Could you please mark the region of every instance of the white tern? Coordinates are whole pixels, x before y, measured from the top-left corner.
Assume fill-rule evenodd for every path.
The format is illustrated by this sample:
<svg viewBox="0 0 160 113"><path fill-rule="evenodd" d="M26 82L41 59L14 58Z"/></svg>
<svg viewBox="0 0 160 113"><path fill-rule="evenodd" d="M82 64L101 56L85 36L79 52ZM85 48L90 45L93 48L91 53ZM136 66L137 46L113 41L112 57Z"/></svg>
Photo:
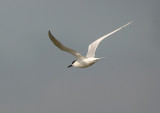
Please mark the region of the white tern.
<svg viewBox="0 0 160 113"><path fill-rule="evenodd" d="M88 47L88 52L86 56L86 57L81 55L80 53L76 51L65 46L52 35L50 31L48 33L50 39L53 43L56 46L60 49L71 54L76 57L76 60L73 61L71 65L68 66L68 68L73 66L76 67L81 68L85 68L92 65L100 59L102 58L95 58L95 53L96 49L101 41L107 37L113 34L123 28L132 23L133 22L129 22L129 23L109 33L103 36L91 43Z"/></svg>

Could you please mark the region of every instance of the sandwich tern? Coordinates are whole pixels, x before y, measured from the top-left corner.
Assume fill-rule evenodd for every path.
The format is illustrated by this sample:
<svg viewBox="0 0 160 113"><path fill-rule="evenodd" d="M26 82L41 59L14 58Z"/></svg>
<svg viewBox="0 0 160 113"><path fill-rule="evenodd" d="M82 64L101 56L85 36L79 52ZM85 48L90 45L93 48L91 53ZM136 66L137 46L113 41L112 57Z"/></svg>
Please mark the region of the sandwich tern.
<svg viewBox="0 0 160 113"><path fill-rule="evenodd" d="M107 37L113 34L123 28L127 26L133 22L128 22L130 23L126 24L123 26L103 36L91 43L88 47L88 52L86 56L86 57L81 55L80 53L76 51L65 46L52 35L50 31L48 33L50 39L53 43L56 46L63 51L67 52L71 54L76 57L76 60L73 61L71 65L68 66L68 68L73 66L76 67L81 68L85 68L92 65L100 59L102 58L95 58L95 53L96 49L101 41Z"/></svg>

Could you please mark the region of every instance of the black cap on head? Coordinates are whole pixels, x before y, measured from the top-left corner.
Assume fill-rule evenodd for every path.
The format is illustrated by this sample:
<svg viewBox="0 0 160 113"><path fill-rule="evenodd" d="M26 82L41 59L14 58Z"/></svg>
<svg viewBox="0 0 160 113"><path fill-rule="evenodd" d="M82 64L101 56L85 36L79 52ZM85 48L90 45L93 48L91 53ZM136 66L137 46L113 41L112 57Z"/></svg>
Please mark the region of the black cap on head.
<svg viewBox="0 0 160 113"><path fill-rule="evenodd" d="M74 66L72 64L77 60L74 60L71 65L70 64L67 68Z"/></svg>
<svg viewBox="0 0 160 113"><path fill-rule="evenodd" d="M73 64L76 60L75 60L71 63Z"/></svg>

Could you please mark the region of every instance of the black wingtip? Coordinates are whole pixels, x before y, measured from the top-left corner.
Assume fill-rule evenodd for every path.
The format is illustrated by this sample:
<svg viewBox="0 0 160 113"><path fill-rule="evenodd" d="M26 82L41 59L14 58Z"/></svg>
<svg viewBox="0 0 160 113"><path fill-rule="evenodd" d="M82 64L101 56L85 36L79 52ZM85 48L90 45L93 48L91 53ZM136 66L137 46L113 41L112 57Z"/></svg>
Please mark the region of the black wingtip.
<svg viewBox="0 0 160 113"><path fill-rule="evenodd" d="M53 36L50 31L49 29L48 34L48 36L50 37L54 37Z"/></svg>
<svg viewBox="0 0 160 113"><path fill-rule="evenodd" d="M49 29L48 34L50 34L51 33Z"/></svg>

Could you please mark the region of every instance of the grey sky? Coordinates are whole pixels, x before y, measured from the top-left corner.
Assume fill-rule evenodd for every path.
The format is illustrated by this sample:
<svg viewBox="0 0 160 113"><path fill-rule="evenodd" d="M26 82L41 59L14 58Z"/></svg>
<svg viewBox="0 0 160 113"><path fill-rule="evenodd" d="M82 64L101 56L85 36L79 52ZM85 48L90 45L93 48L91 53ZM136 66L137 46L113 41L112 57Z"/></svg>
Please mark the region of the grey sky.
<svg viewBox="0 0 160 113"><path fill-rule="evenodd" d="M159 113L160 109L160 51L159 26L160 22L158 0L1 0L0 3L0 73L0 112L3 113ZM69 54L61 51L55 47L49 39L47 33L49 30L65 45L78 51L85 56L90 43L100 37L133 20L132 24L109 37L109 38L101 42L96 52L96 57L106 57L89 68L83 69L73 68L67 69L66 67L75 59Z"/></svg>

